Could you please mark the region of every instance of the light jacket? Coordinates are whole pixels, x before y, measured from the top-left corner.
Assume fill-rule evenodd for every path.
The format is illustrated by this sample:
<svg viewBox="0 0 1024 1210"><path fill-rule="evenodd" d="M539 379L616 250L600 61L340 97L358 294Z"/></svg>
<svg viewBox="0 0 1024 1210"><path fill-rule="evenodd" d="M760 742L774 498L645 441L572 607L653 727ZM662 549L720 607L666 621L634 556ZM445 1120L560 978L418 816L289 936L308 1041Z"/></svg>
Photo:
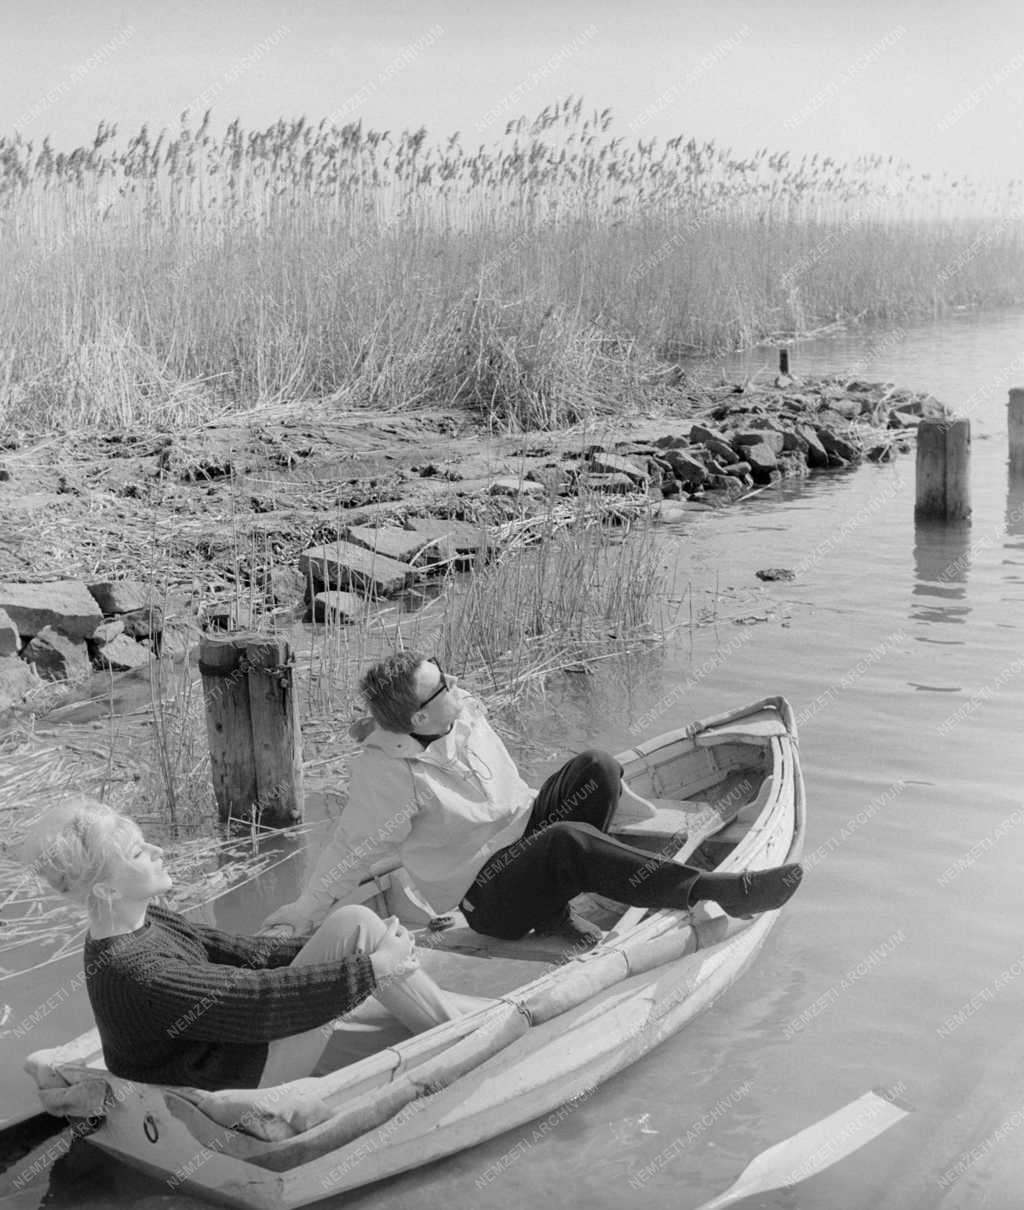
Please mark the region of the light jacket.
<svg viewBox="0 0 1024 1210"><path fill-rule="evenodd" d="M518 840L524 833L536 792L523 781L506 747L490 725L481 702L457 687L450 690L463 707L450 732L425 748L415 737L374 727L352 763L347 804L300 900L314 921L319 921L338 903L348 902L373 865L384 858L398 856L415 885L437 913L456 907L491 854Z"/></svg>

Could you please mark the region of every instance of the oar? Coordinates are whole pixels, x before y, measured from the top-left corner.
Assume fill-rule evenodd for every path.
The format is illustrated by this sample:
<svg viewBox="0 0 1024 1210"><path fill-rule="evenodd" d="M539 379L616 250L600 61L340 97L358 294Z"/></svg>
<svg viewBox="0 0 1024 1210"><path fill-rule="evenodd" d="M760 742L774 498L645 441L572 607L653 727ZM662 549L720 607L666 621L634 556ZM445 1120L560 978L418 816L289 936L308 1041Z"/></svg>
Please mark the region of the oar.
<svg viewBox="0 0 1024 1210"><path fill-rule="evenodd" d="M899 1100L883 1087L869 1092L822 1120L762 1152L746 1167L735 1183L721 1195L700 1205L696 1210L719 1210L744 1198L798 1183L838 1162L879 1135L907 1115L914 1108Z"/></svg>
<svg viewBox="0 0 1024 1210"><path fill-rule="evenodd" d="M746 802L731 803L724 799L721 804L697 815L689 824L686 842L670 860L684 865L693 853L707 840L732 822L747 804ZM630 907L619 919L614 928L605 935L602 944L616 941L642 920L650 909L646 907Z"/></svg>

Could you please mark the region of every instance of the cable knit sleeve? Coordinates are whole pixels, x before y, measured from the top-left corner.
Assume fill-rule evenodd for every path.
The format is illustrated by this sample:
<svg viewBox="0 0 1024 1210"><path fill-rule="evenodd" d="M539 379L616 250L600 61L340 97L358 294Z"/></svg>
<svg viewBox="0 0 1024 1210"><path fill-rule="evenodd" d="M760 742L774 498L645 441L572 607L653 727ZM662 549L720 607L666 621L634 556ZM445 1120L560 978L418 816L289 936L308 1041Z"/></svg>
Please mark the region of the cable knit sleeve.
<svg viewBox="0 0 1024 1210"><path fill-rule="evenodd" d="M150 959L143 953L130 969L130 982L124 985L135 1009L144 1011L152 1023L170 1037L221 1043L245 1043L264 1042L310 1030L358 1006L377 986L369 956L362 955L346 958L336 963L257 969L209 963L194 963L167 957Z"/></svg>
<svg viewBox="0 0 1024 1210"><path fill-rule="evenodd" d="M181 936L192 936L200 941L211 963L254 969L269 969L290 964L304 944L304 938L278 938L234 935L197 921L184 918L169 910L155 905L149 905L150 918Z"/></svg>

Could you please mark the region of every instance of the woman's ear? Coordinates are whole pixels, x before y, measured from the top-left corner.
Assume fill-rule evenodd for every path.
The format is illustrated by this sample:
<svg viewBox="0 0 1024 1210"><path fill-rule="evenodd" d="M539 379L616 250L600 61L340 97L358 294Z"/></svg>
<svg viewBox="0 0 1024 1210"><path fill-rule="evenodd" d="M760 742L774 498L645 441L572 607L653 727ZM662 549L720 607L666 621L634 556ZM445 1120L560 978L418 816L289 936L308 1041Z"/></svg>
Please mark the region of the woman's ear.
<svg viewBox="0 0 1024 1210"><path fill-rule="evenodd" d="M107 882L97 882L93 888L93 895L98 900L110 904L121 894Z"/></svg>

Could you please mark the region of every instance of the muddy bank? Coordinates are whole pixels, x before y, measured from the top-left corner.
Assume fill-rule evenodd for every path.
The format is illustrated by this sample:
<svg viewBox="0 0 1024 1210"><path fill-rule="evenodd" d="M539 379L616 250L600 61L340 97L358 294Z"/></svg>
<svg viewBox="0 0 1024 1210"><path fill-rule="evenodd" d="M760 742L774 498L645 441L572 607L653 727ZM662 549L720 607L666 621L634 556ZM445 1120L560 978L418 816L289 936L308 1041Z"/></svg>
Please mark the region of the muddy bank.
<svg viewBox="0 0 1024 1210"><path fill-rule="evenodd" d="M936 400L886 384L834 378L698 385L676 372L645 413L602 418L567 431L494 436L463 412L325 414L314 404L275 409L183 433L132 432L8 444L0 471L0 507L7 522L0 540L0 708L20 701L52 707L67 683L82 682L94 668L121 673L188 648L202 629L248 627L329 615L342 622L417 580L499 548L504 537L581 505L600 513L678 515L686 511L721 507L794 476L828 472L909 450L909 435L922 417L946 412Z"/></svg>

